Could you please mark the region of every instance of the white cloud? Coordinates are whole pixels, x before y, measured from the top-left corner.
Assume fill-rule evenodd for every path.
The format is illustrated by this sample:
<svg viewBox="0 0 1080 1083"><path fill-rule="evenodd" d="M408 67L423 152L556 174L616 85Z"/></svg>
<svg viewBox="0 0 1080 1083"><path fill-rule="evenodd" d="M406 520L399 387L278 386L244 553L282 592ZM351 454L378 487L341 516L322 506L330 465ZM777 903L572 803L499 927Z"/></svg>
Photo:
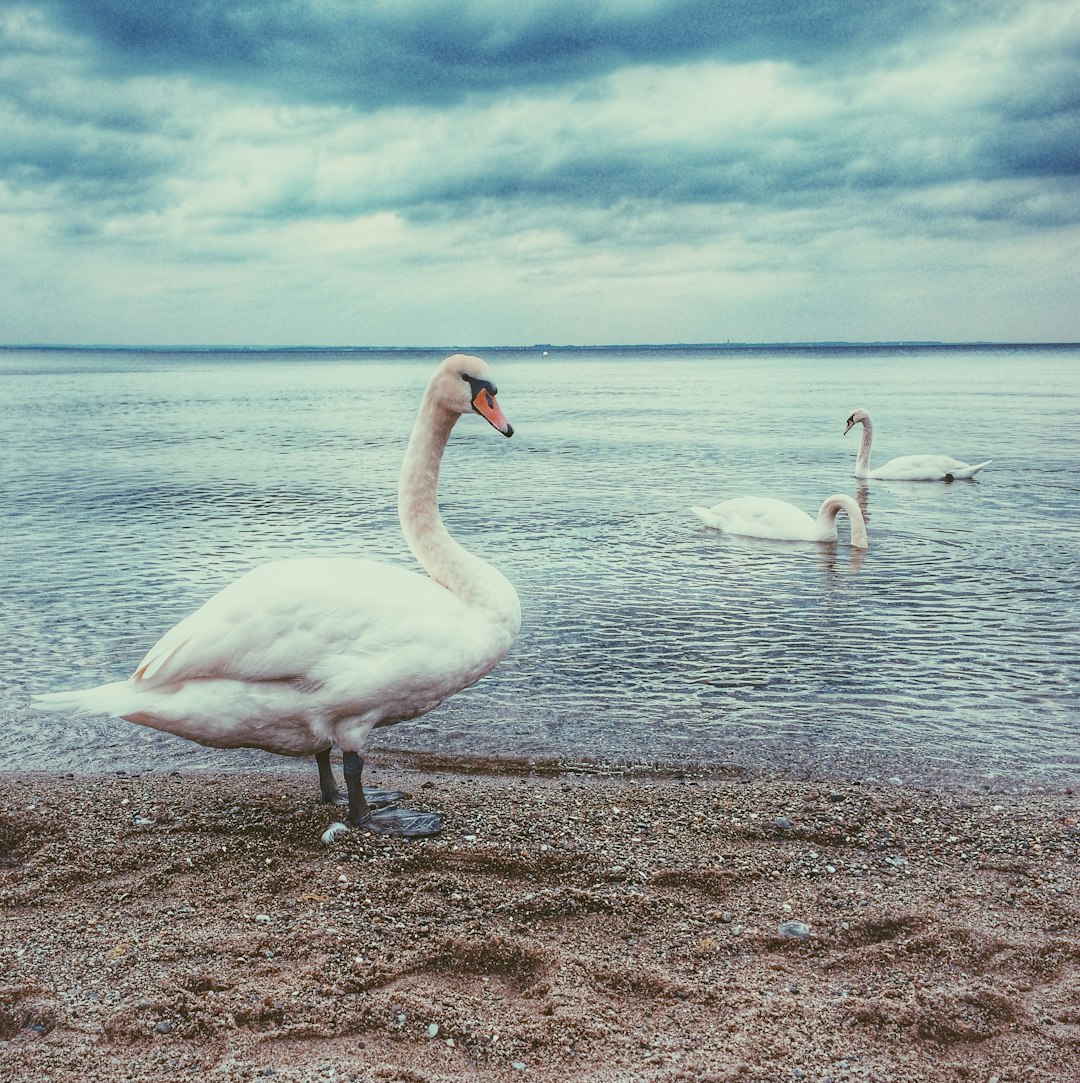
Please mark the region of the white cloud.
<svg viewBox="0 0 1080 1083"><path fill-rule="evenodd" d="M1060 312L1040 303L1033 285L1017 305L1012 259L1047 298L1061 296L1070 265L1057 255L1076 237L1074 102L1059 83L1076 72L1068 45L1080 40L1077 19L1060 4L1035 0L1007 23L973 25L965 34L919 32L833 66L802 65L790 56L732 61L720 55L609 64L494 92L452 95L448 102L361 107L318 94L307 101L192 66L155 76L138 65L113 73L87 41L57 29L31 4L4 13L5 50L0 55L0 233L8 295L0 300L0 318L7 341L468 342L823 338L985 337L986 298L995 298L994 321L1006 338L1078 336ZM534 32L552 5L537 3L499 24L508 42ZM657 2L625 13L630 22L671 8ZM493 11L472 5L477 27L496 24ZM1052 25L1061 48L1037 34Z"/></svg>

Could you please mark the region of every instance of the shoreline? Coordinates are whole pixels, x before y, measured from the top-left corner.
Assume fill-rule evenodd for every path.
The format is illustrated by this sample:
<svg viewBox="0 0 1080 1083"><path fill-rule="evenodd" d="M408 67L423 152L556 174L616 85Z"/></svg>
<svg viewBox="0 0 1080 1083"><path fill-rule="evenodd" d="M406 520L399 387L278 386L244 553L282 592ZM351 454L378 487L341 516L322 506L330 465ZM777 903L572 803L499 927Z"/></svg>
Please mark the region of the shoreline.
<svg viewBox="0 0 1080 1083"><path fill-rule="evenodd" d="M326 846L319 838L342 811L317 803L316 770L65 775L0 773L0 957L0 1079L170 1080L209 1072L216 1079L449 1081L463 1078L613 1081L862 1080L895 1083L1001 1079L1057 1083L1071 1077L1080 1048L1080 800L1075 793L963 790L741 771L585 767L434 758L381 753L372 756L369 782L409 790L412 804L445 812L444 830L436 839L403 842L352 830Z"/></svg>
<svg viewBox="0 0 1080 1083"><path fill-rule="evenodd" d="M729 758L697 761L667 757L587 757L554 751L523 755L466 751L448 753L408 746L373 743L363 756L372 771L390 770L492 776L554 777L571 774L659 781L680 779L717 780L744 778L812 783L821 780L846 785L872 785L924 792L1053 796L1080 789L1080 765L1066 760L1018 770L981 765L960 770L954 763L936 764L930 759L899 759L895 754L844 752L826 759L820 750L789 755L779 754L776 749L756 748L752 763ZM55 778L190 775L194 777L293 774L301 776L315 771L314 756L289 757L253 749L200 749L204 756L183 758L167 750L163 756L147 749L138 758L119 763L75 767L62 756L58 766L43 766L31 759L30 766L0 767L0 776L31 774ZM154 733L154 737L166 736L184 751L192 747L188 741ZM335 773L340 777L340 753L334 752Z"/></svg>

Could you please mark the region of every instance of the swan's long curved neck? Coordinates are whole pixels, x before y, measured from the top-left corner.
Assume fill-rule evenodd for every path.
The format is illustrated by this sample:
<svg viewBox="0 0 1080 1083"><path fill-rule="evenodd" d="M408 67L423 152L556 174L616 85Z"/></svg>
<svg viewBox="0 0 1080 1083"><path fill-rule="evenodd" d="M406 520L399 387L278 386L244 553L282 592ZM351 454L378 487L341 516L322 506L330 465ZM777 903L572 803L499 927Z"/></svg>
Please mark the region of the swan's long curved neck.
<svg viewBox="0 0 1080 1083"><path fill-rule="evenodd" d="M865 476L870 472L871 451L873 435L873 429L871 419L867 417L861 422L862 430L859 450L857 454L855 476L860 478Z"/></svg>
<svg viewBox="0 0 1080 1083"><path fill-rule="evenodd" d="M513 588L497 569L468 551L451 536L441 517L438 504L438 487L440 464L451 432L460 415L441 406L429 395L425 395L412 432L400 474L398 507L402 530L409 548L431 577L470 606L483 609L516 631L520 623L520 606Z"/></svg>
<svg viewBox="0 0 1080 1083"><path fill-rule="evenodd" d="M847 512L850 523L851 545L857 548L868 548L868 539L864 517L858 504L854 499L843 494L838 494L827 499L821 506L817 519L818 529L832 539L837 537L836 516L841 511Z"/></svg>

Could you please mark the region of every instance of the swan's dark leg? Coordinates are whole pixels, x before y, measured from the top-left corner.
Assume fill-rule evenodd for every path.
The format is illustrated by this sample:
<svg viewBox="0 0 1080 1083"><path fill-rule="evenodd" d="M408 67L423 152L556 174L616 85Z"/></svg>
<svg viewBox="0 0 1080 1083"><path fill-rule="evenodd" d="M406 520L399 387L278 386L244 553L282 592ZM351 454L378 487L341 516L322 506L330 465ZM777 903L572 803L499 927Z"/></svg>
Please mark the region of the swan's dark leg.
<svg viewBox="0 0 1080 1083"><path fill-rule="evenodd" d="M441 814L398 808L374 809L370 803L361 781L363 761L358 753L345 751L343 755L344 775L348 794L349 820L353 825L378 833L398 837L423 837L437 834L441 826Z"/></svg>
<svg viewBox="0 0 1080 1083"><path fill-rule="evenodd" d="M338 789L332 773L329 748L316 753L316 761L319 774L320 798L323 803L330 804L344 804L345 800Z"/></svg>
<svg viewBox="0 0 1080 1083"><path fill-rule="evenodd" d="M338 805L347 805L349 799L338 790L331 768L330 750L326 749L315 754L319 773L320 797L322 803ZM365 799L372 808L380 808L409 796L403 792L381 789L369 789L364 792Z"/></svg>

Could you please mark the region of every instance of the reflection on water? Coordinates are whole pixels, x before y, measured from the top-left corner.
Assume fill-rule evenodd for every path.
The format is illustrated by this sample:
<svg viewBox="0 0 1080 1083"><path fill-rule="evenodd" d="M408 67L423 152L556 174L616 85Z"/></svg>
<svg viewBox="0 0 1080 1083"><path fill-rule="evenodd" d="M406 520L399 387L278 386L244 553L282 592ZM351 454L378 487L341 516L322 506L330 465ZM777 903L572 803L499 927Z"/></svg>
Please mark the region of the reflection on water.
<svg viewBox="0 0 1080 1083"><path fill-rule="evenodd" d="M527 351L490 354L515 439L499 441L480 423L459 425L448 450L442 487L444 516L458 538L499 565L519 590L525 615L521 637L496 673L426 717L377 734L376 747L453 753L763 767L1059 785L1076 771L1078 743L1076 563L1080 525L1076 464L1080 438L1077 351L908 351L901 366L885 352L600 353L543 358ZM357 554L412 566L394 517L397 470L419 396L437 355L119 355L0 352L0 386L8 407L0 439L5 483L0 560L0 763L53 770L186 768L283 761L257 753L214 751L115 720L40 716L28 709L29 694L122 678L161 633L236 576L264 560L287 556ZM853 492L868 519L869 551L834 545L780 543L728 536L700 524L688 507L741 495L773 495L809 510L830 492ZM855 404L872 410L881 460L923 446L996 461L974 481L954 483L855 482L842 422ZM677 398L656 395L660 368ZM1054 444L1032 440L1035 418Z"/></svg>

